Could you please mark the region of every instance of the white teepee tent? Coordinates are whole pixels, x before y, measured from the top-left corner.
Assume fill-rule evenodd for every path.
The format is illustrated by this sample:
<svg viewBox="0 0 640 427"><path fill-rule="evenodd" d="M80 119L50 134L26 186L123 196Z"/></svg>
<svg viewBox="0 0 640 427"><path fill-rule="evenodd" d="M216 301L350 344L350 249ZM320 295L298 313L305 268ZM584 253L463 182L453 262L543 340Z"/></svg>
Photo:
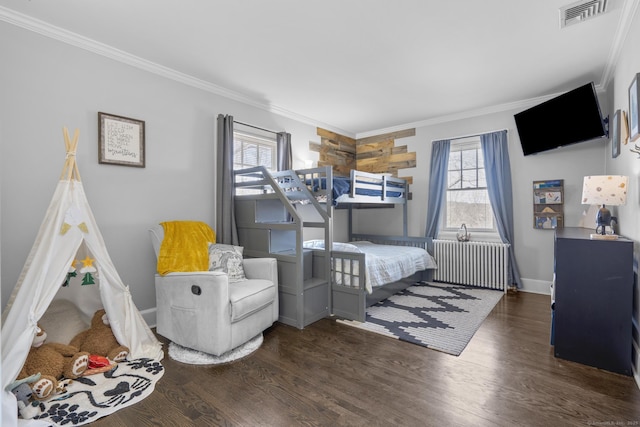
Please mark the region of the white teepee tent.
<svg viewBox="0 0 640 427"><path fill-rule="evenodd" d="M78 140L78 129L71 140L65 127L66 161L58 184L35 241L3 315L1 335L2 418L0 424L5 427L17 425L17 403L13 393L4 389L15 380L28 354L39 321L68 277L70 266L87 253L87 262L94 267L99 283L84 287L81 292L66 288L67 295L78 294L74 302L81 310L90 315L102 306L106 311L114 334L120 343L130 348L130 360L143 357L158 360L163 358L162 346L148 326L135 306L128 288L121 280L111 260L87 200L79 174L75 157ZM84 288L92 288L95 292L84 292ZM32 424L37 425L38 421L30 420Z"/></svg>

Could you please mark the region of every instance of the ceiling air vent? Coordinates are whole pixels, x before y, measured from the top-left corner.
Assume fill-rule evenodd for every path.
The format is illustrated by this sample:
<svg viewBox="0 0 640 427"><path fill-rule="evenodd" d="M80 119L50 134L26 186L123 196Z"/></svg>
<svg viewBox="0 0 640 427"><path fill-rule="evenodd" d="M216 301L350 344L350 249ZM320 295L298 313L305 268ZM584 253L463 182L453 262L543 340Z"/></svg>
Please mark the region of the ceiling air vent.
<svg viewBox="0 0 640 427"><path fill-rule="evenodd" d="M584 0L562 7L560 10L560 26L561 28L582 22L600 15L607 11L607 0L590 0L584 1Z"/></svg>

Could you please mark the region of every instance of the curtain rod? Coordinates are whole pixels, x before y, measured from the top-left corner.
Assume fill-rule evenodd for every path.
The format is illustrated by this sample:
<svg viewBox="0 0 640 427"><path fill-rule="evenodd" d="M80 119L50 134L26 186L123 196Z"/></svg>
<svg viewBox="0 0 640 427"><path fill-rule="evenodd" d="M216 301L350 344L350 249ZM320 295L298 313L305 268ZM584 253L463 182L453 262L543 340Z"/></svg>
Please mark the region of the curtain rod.
<svg viewBox="0 0 640 427"><path fill-rule="evenodd" d="M507 131L508 134L509 129L505 128L501 129L495 130L474 134L472 134L459 136L447 138L442 138L435 140L437 139L435 139L430 142L433 142L444 139L453 140L468 138L479 136L486 134L488 134L503 131Z"/></svg>
<svg viewBox="0 0 640 427"><path fill-rule="evenodd" d="M234 123L246 126L260 130L268 132L275 134L277 134L280 132L277 132L267 129L252 125L238 121L234 120Z"/></svg>

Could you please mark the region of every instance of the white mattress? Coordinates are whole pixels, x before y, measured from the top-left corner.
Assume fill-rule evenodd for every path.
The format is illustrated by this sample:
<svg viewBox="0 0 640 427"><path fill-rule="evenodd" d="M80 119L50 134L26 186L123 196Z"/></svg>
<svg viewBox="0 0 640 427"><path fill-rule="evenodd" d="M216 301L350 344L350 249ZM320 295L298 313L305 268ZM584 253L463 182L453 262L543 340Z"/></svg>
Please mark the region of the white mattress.
<svg viewBox="0 0 640 427"><path fill-rule="evenodd" d="M421 248L406 246L382 245L376 244L366 241L350 242L357 247L361 252L366 254L366 276L365 287L368 293L372 293L373 288L397 281L423 270L437 268L435 260L427 251ZM357 279L346 275L348 274L359 275L359 266L357 262L353 262L353 273L351 268L352 263L336 261L334 266L336 283L341 284L344 275L344 286L358 286ZM345 275L339 274L344 270Z"/></svg>

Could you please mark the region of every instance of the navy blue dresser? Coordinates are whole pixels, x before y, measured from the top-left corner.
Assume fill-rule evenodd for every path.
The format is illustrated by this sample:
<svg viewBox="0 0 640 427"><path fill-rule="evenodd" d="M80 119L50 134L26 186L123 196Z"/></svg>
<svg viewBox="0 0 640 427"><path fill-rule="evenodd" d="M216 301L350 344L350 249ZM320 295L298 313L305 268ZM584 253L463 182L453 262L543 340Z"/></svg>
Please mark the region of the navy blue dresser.
<svg viewBox="0 0 640 427"><path fill-rule="evenodd" d="M553 335L554 351L556 357L585 364L617 373L631 375L632 345L633 263L633 241L621 237L617 240L591 240L590 235L594 230L579 228L563 228L556 230L555 239L555 275L556 273Z"/></svg>

